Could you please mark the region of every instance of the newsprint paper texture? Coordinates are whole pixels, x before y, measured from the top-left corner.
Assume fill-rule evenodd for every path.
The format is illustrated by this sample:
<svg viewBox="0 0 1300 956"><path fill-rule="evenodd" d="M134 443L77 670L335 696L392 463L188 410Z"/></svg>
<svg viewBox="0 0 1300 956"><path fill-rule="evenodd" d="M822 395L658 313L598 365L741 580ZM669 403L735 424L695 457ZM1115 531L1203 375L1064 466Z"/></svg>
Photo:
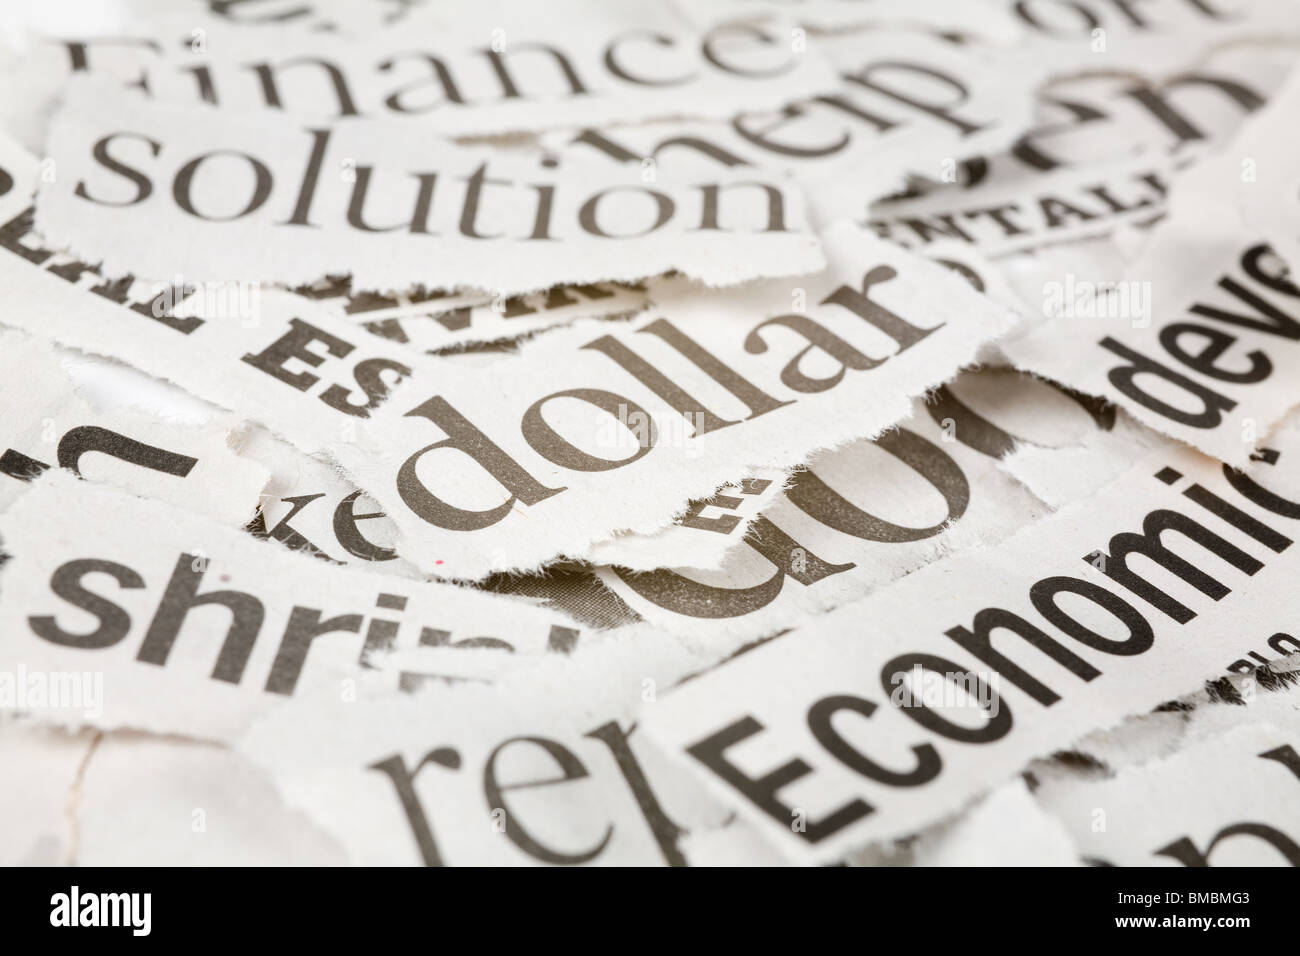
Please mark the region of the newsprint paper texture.
<svg viewBox="0 0 1300 956"><path fill-rule="evenodd" d="M1064 823L1087 860L1121 866L1300 866L1300 806L1294 795L1300 784L1300 735L1293 710L1289 726L1244 722L1214 737L1193 744L1172 755L1141 766L1125 767L1108 780L1046 785L1036 795L1040 803Z"/></svg>
<svg viewBox="0 0 1300 956"><path fill-rule="evenodd" d="M581 557L587 547L621 532L653 533L751 468L793 468L818 450L879 433L908 414L910 399L951 378L1018 318L950 271L843 222L823 234L831 265L820 273L747 285L733 295L683 285L632 324L582 323L541 338L485 370L412 354L332 316L292 293L263 288L256 313L210 320L176 311L170 284L99 281L88 265L62 261L32 239L30 218L18 212L0 255L0 288L24 304L12 324L88 351L116 357L262 424L309 454L328 454L386 509L406 539L403 554L424 571L471 580L497 570L530 569L562 555ZM92 324L75 318L77 308L95 316Z"/></svg>
<svg viewBox="0 0 1300 956"><path fill-rule="evenodd" d="M1300 865L1300 596L1300 0L44 0L0 15L0 767L0 864L51 866L1051 866L1096 879L1130 866ZM51 900L51 926L75 925L98 895L73 882ZM1071 910L1072 927L1111 916Z"/></svg>
<svg viewBox="0 0 1300 956"><path fill-rule="evenodd" d="M230 444L240 442L237 420L219 418L201 426L168 424L124 410L100 411L92 408L76 394L55 352L46 344L17 331L0 329L0 402L7 414L0 426L0 512L22 494L25 484L52 467L65 468L88 480L101 481L202 514L236 528L249 521L271 476L266 467L238 455Z"/></svg>
<svg viewBox="0 0 1300 956"><path fill-rule="evenodd" d="M792 858L825 863L868 841L903 835L960 808L981 791L1008 778L1030 758L1065 746L1085 728L1104 727L1190 690L1293 619L1290 582L1300 567L1293 543L1300 506L1269 491L1269 476L1246 477L1189 452L1166 452L1142 463L1090 500L1071 506L986 552L960 556L914 573L885 591L826 616L673 691L644 713L643 728L671 754L706 779L718 797L738 807ZM1280 448L1276 468L1300 457L1300 446Z"/></svg>
<svg viewBox="0 0 1300 956"><path fill-rule="evenodd" d="M842 217L864 218L871 203L921 181L954 177L960 162L997 154L1013 145L1034 117L1037 70L1009 73L978 52L911 29L825 35L819 42L843 79L835 92L792 104L784 110L738 114L727 122L678 121L634 126L591 126L578 132L555 132L542 139L556 159L612 159L630 170L668 178L717 174L718 170L786 169L804 189L815 225L825 226Z"/></svg>
<svg viewBox="0 0 1300 956"><path fill-rule="evenodd" d="M835 90L840 78L820 53L817 41L784 20L758 24L742 16L695 29L670 0L622 0L615 6L596 0L553 0L543 6L496 0L443 0L416 11L390 29L375 31L362 39L317 34L312 37L313 63L300 60L301 31L272 29L234 34L218 25L200 49L168 42L148 63L145 81L153 95L189 105L203 98L231 111L270 107L314 118L357 116L393 118L448 137L484 136L590 124L626 124L679 117L727 118L741 111L779 110L788 103Z"/></svg>
<svg viewBox="0 0 1300 956"><path fill-rule="evenodd" d="M831 267L795 281L768 280L726 293L687 287L657 297L654 307L631 324L582 323L542 337L487 369L495 388L485 393L480 369L469 372L449 363L421 367L371 418L354 442L335 442L327 449L386 509L405 537L404 554L426 572L443 560L442 574L472 579L494 570L531 569L562 554L581 558L588 546L619 531L653 534L686 510L689 501L710 496L751 468L788 468L803 463L813 452L862 437L873 437L908 414L910 399L947 380L975 357L981 344L1013 326L1017 317L944 267L897 249L844 222L824 233Z"/></svg>
<svg viewBox="0 0 1300 956"><path fill-rule="evenodd" d="M313 689L347 700L458 680L490 680L523 655L569 652L578 643L583 630L564 615L520 600L436 582L413 582L331 566L175 509L54 472L42 477L0 517L0 533L11 556L5 565L0 631L6 635L0 666L5 673L102 674L102 696L75 709L47 710L44 701L32 700L22 709L71 726L123 727L218 740L233 740L253 717Z"/></svg>
<svg viewBox="0 0 1300 956"><path fill-rule="evenodd" d="M689 567L695 543L652 572L636 573L619 566L598 568L599 580L642 618L673 633L708 642L725 635L757 640L796 625L810 616L857 599L942 556L996 543L1057 507L1092 494L1153 448L1172 444L1097 403L1008 369L969 371L915 403L911 415L875 441L860 440L817 455L791 475L783 491L744 532L718 568L703 572ZM707 523L681 523L678 540L720 538L719 530ZM709 517L745 512L744 496L727 510L718 507Z"/></svg>
<svg viewBox="0 0 1300 956"><path fill-rule="evenodd" d="M637 725L637 708L649 707L674 681L717 660L720 654L696 655L654 631L633 631L574 652L573 657L506 676L494 686L459 685L446 691L345 705L318 695L258 722L236 747L264 769L288 804L300 810L344 847L352 862L373 865L687 865L701 860L686 857L684 832L707 838L707 853L738 865L779 859L746 829L724 826L734 814L728 806L710 798L698 780L654 751ZM555 708L557 698L571 702L569 707Z"/></svg>
<svg viewBox="0 0 1300 956"><path fill-rule="evenodd" d="M729 285L758 277L816 271L824 261L807 223L802 196L789 180L766 173L720 172L706 180L643 180L639 170L568 162L550 168L536 157L517 157L452 144L393 121L356 119L323 124L270 114L246 115L154 104L138 96L110 96L88 79L70 85L46 146L57 173L40 185L36 224L49 241L96 263L109 275L169 276L177 271L193 280L237 280L297 285L349 272L356 288L389 291L413 287L482 289L512 295L563 283L637 279L675 269L711 285Z"/></svg>
<svg viewBox="0 0 1300 956"><path fill-rule="evenodd" d="M1246 214L1258 184L1258 167L1273 176L1297 140L1290 121L1300 100L1300 81L1293 77L1267 108L1248 121L1234 140L1172 180L1168 215L1153 231L1122 278L1061 274L1044 285L1043 310L1048 319L1002 348L1017 366L1114 401L1144 423L1231 464L1242 466L1296 402L1288 386L1300 372L1300 291L1263 231Z"/></svg>

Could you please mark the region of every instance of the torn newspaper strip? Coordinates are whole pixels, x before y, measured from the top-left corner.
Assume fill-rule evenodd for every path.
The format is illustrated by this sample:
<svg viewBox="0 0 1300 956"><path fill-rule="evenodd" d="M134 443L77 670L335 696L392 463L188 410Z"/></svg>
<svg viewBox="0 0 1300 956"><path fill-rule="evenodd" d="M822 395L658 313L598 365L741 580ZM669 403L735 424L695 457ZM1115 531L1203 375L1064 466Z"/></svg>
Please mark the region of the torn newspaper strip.
<svg viewBox="0 0 1300 956"><path fill-rule="evenodd" d="M329 464L306 455L257 427L243 437L238 453L270 468L271 480L261 495L258 511L246 528L257 537L274 539L286 547L326 560L410 578L424 578L417 568L399 554L400 538L396 526L372 499ZM587 561L599 564L616 563L622 568L652 570L680 561L684 553L695 568L711 568L720 565L730 549L739 545L757 514L778 496L786 478L785 472L770 470L723 486L716 495L690 503L685 513L666 529L648 535L620 534L596 544L586 554ZM712 532L706 537L691 533L700 530Z"/></svg>
<svg viewBox="0 0 1300 956"><path fill-rule="evenodd" d="M683 547L652 572L632 573L626 567L564 568L527 576L498 575L486 583L491 589L537 597L603 630L641 619L702 647L732 636L754 641L865 595L939 557L996 543L1054 508L1089 496L1152 450L1174 445L1099 402L1004 368L967 371L914 406L912 414L875 442L858 441L818 456L794 472L787 487L757 518L726 532L731 541L718 568L700 574L696 555L711 548L726 526L682 522L672 534ZM716 499L704 516L750 515L743 493L735 505Z"/></svg>
<svg viewBox="0 0 1300 956"><path fill-rule="evenodd" d="M915 197L885 202L872 208L869 227L906 248L921 249L938 240L947 239L971 244L987 255L997 255L1107 234L1122 223L1154 221L1163 212L1165 191L1175 168L1171 159L1141 155L1136 158L1026 176L1007 163L993 164L992 174L974 186L956 185L941 187Z"/></svg>
<svg viewBox="0 0 1300 956"><path fill-rule="evenodd" d="M486 584L493 589L540 598L598 628L607 629L642 619L682 638L710 644L732 636L754 641L865 595L939 557L996 543L1050 509L1090 495L1152 449L1173 445L1094 400L1006 369L968 371L915 404L911 415L876 442L858 441L814 457L725 551L722 565L701 575L695 556L726 528L683 522L673 534L683 548L652 573L632 573L621 567L551 569L540 575L497 575ZM743 493L735 506L717 499L705 516L749 515Z"/></svg>
<svg viewBox="0 0 1300 956"><path fill-rule="evenodd" d="M1239 713L1239 726L1148 764L1121 769L1112 779L1058 783L1041 788L1037 795L1041 804L1064 823L1090 864L1120 866L1300 866L1300 804L1295 795L1300 785L1300 735L1294 712L1289 726L1249 722Z"/></svg>
<svg viewBox="0 0 1300 956"><path fill-rule="evenodd" d="M574 286L555 286L542 292L514 296L473 294L454 296L423 292L389 295L370 293L350 294L348 283L333 281L295 290L359 324L366 331L425 353L437 353L485 343L519 339L553 327L588 318L627 318L644 310L650 303L642 283L590 283Z"/></svg>
<svg viewBox="0 0 1300 956"><path fill-rule="evenodd" d="M118 359L157 378L176 383L199 398L259 423L308 454L318 453L337 440L354 440L359 423L387 397L392 386L411 373L417 357L399 343L372 336L329 306L285 290L238 282L196 282L181 275L158 281L126 277L109 281L94 265L47 249L36 235L30 197L0 194L0 293L21 306L5 314L5 324L82 351ZM39 167L35 158L18 152L11 160L14 181L34 181ZM347 371L322 375L311 370L341 360Z"/></svg>
<svg viewBox="0 0 1300 956"><path fill-rule="evenodd" d="M1208 54L1194 46L1184 48L1180 71L1171 75L1158 71L1086 74L1037 89L1035 114L1005 151L972 157L940 170L917 169L906 192L881 199L861 221L906 247L921 249L943 240L974 245L991 255L1105 234L1128 224L1144 224L1164 213L1171 176L1211 146L1221 146L1286 82L1299 43L1273 40L1214 47Z"/></svg>
<svg viewBox="0 0 1300 956"><path fill-rule="evenodd" d="M0 512L14 501L27 483L52 467L64 468L87 480L106 482L140 495L198 512L221 523L239 527L251 518L270 475L262 466L241 457L229 446L239 423L226 417L198 427L173 425L124 410L97 411L79 398L50 345L13 330L0 329L0 406L6 413L0 432Z"/></svg>
<svg viewBox="0 0 1300 956"><path fill-rule="evenodd" d="M680 117L728 117L740 111L778 109L795 100L831 91L838 84L834 69L820 56L817 41L787 22L724 21L697 31L668 0L624 0L616 5L593 0L553 0L544 7L489 0L440 0L389 29L350 38L272 30L232 32L219 28L186 45L169 36L149 65L144 79L152 96L186 105L208 101L230 111L270 108L316 119L357 116L392 119L452 137L485 136L594 124L625 124Z"/></svg>
<svg viewBox="0 0 1300 956"><path fill-rule="evenodd" d="M907 414L911 398L948 379L1016 321L1013 313L974 292L961 277L843 223L823 236L832 265L822 273L790 280L766 280L727 296L683 284L632 325L582 325L545 336L485 371L390 350L289 293L262 288L254 311L212 319L169 315L171 285L105 281L84 263L59 259L33 241L30 215L18 213L0 234L0 290L25 304L10 321L69 345L118 358L261 423L310 454L328 452L393 517L406 540L404 554L425 572L472 580L496 570L530 569L559 556L582 557L588 547L621 531L651 535L748 468L790 468L822 448L877 434ZM445 466L431 476L433 451ZM484 393L485 373L500 387ZM389 396L393 385L405 379L401 395ZM790 408L804 415L792 430Z"/></svg>
<svg viewBox="0 0 1300 956"><path fill-rule="evenodd" d="M741 828L723 828L731 811L708 796L691 776L659 757L635 722L638 708L652 709L670 684L710 662L654 632L644 630L576 650L571 657L504 676L495 686L457 685L444 692L344 705L323 697L303 698L254 725L236 747L264 769L288 805L299 810L341 845L352 863L366 865L687 865L685 831L711 833L709 852L737 864L772 861L773 854Z"/></svg>
<svg viewBox="0 0 1300 956"><path fill-rule="evenodd" d="M17 677L26 697L10 705L41 722L146 730L213 740L231 740L254 718L299 694L319 692L346 702L457 680L491 680L526 656L568 653L580 639L581 629L563 615L520 600L435 582L414 582L331 566L174 508L51 471L0 516L0 532L10 556L3 569L4 602L0 609L0 670Z"/></svg>
<svg viewBox="0 0 1300 956"><path fill-rule="evenodd" d="M1293 726L1300 708L1300 639L1283 631L1270 636L1266 644L1227 666L1226 673L1206 680L1199 691L1165 704L1150 713L1132 716L1116 727L1083 735L1067 749L1031 763L1025 773L1044 797L1055 787L1110 778L1121 770L1167 758L1179 751L1247 724L1271 724L1282 728Z"/></svg>
<svg viewBox="0 0 1300 956"><path fill-rule="evenodd" d="M1300 291L1261 235L1244 220L1236 188L1254 160L1229 145L1206 157L1172 181L1168 213L1122 276L1059 274L1043 285L1043 310L1048 319L1000 347L1018 366L1119 404L1140 421L1230 464L1242 466L1296 401L1288 385L1300 372ZM1247 139L1291 117L1300 86L1294 79L1275 102L1245 125Z"/></svg>
<svg viewBox="0 0 1300 956"><path fill-rule="evenodd" d="M790 172L804 189L816 224L824 226L844 216L865 221L870 204L904 187L914 175L939 179L958 170L960 162L1009 148L1032 119L1036 76L1003 72L981 52L904 29L830 35L821 44L840 72L842 84L833 92L793 104L783 110L741 114L724 123L680 122L610 127L591 126L577 133L556 133L543 138L557 160L596 158L620 163L631 173L675 178L716 175L719 170L778 169Z"/></svg>
<svg viewBox="0 0 1300 956"><path fill-rule="evenodd" d="M115 358L165 381L171 381L204 400L266 426L307 453L318 453L335 441L353 439L361 423L422 357L312 308L313 304L285 291L228 283L187 283L176 289L168 282L104 279L92 266L41 248L32 235L30 212L24 212L0 226L0 291L22 307L5 316L6 324L85 352ZM210 297L220 308L206 318L187 309L188 301ZM341 363L339 373L316 371L335 362Z"/></svg>
<svg viewBox="0 0 1300 956"><path fill-rule="evenodd" d="M766 508L778 500L790 475L779 469L758 469L755 473L721 487L716 494L691 502L687 510L668 527L658 532L642 535L619 535L590 547L584 556L586 561L595 565L615 565L627 572L654 571L675 565L685 558L693 569L709 570L719 567L727 558L728 553L742 544L752 526ZM702 536L699 531L710 532Z"/></svg>
<svg viewBox="0 0 1300 956"><path fill-rule="evenodd" d="M1295 0L264 0L48 0L0 16L0 761L22 779L0 797L0 860L27 865L373 865L1046 866L1300 864L1300 824L1285 802L1300 773L1300 596L1300 392L1300 23ZM80 909L76 887L52 900L54 925Z"/></svg>
<svg viewBox="0 0 1300 956"><path fill-rule="evenodd" d="M397 553L398 532L377 503L343 475L335 465L312 457L275 437L263 428L254 426L245 433L239 447L239 454L267 468L271 477L259 498L256 514L250 518L245 529L256 537L271 539L286 547L326 561L342 564L353 563L372 571L418 580L426 577Z"/></svg>
<svg viewBox="0 0 1300 956"><path fill-rule="evenodd" d="M1066 508L992 549L940 562L677 688L643 715L647 732L795 858L828 862L858 845L915 831L1010 777L1031 758L1063 747L1087 729L1105 727L1196 688L1199 682L1294 618L1295 533L1300 507L1270 490L1269 470L1291 471L1300 449L1291 445L1251 478L1185 451L1145 461L1092 499Z"/></svg>
<svg viewBox="0 0 1300 956"><path fill-rule="evenodd" d="M1077 446L1103 445L1130 452L1143 450L1123 436L1111 438L1115 418L1093 403L1011 371L968 372L915 405L912 414L875 442L860 441L820 455L795 472L783 493L748 529L717 570L702 574L688 567L693 545L664 567L649 573L633 573L622 567L598 568L599 580L634 613L668 632L710 643L727 634L755 640L794 626L814 615L859 599L939 557L998 542L1049 512L1036 495L1070 483ZM1007 457L1035 454L1030 493L1001 464ZM687 528L696 539L716 535L710 528Z"/></svg>
<svg viewBox="0 0 1300 956"><path fill-rule="evenodd" d="M513 295L567 283L638 279L675 269L711 285L730 285L752 278L814 271L824 264L816 239L807 228L802 196L787 182L766 173L716 173L708 179L644 181L639 172L567 162L557 169L530 158L456 145L391 121L353 120L322 124L268 114L252 115L154 104L137 95L111 94L87 80L70 85L47 146L56 174L42 181L37 202L37 227L48 241L102 266L104 273L214 280L307 284L329 275L350 274L356 289L468 288ZM205 122L193 122L194 109L205 111Z"/></svg>
<svg viewBox="0 0 1300 956"><path fill-rule="evenodd" d="M335 442L328 450L358 483L380 501L403 533L403 553L423 570L472 580L496 570L532 570L560 556L581 558L592 545L620 531L651 535L749 468L785 469L801 463L816 451L878 434L908 413L911 398L948 379L974 357L980 345L1009 328L1016 318L947 270L842 223L823 236L832 264L825 272L792 280L767 280L721 294L682 283L677 295L660 294L653 309L631 324L582 324L548 334L485 369L464 370L448 361L415 375L367 421L354 442ZM484 373L494 377L490 394L481 388Z"/></svg>
<svg viewBox="0 0 1300 956"><path fill-rule="evenodd" d="M977 48L959 46L919 32L900 29L828 34L816 42L834 72L834 83L817 95L801 95L774 106L722 114L714 121L678 117L640 125L582 115L580 134L558 130L544 137L556 159L569 141L581 146L571 154L578 160L590 155L629 164L629 172L640 177L672 177L700 170L709 173L740 165L798 172L820 223L847 214L864 215L870 202L899 187L907 173L940 177L963 161L1008 148L1031 120L1037 73L1008 73ZM49 89L44 95L24 94L17 98L40 116L18 118L43 131L26 137L28 148L37 149L45 143L43 114L52 110L63 80L53 84L47 77L85 75L133 89L147 83L145 72L166 41L140 37L132 41L84 39L45 44L39 64L25 69L37 75L31 81ZM273 89L293 79L306 88L307 103L347 89L343 78L329 90L327 59L307 58L298 68L266 76ZM187 101L196 101L199 93L194 52L177 55L175 69L182 69ZM244 105L263 105L265 89L256 102ZM220 103L214 84L206 86ZM190 26L178 31L188 39Z"/></svg>

